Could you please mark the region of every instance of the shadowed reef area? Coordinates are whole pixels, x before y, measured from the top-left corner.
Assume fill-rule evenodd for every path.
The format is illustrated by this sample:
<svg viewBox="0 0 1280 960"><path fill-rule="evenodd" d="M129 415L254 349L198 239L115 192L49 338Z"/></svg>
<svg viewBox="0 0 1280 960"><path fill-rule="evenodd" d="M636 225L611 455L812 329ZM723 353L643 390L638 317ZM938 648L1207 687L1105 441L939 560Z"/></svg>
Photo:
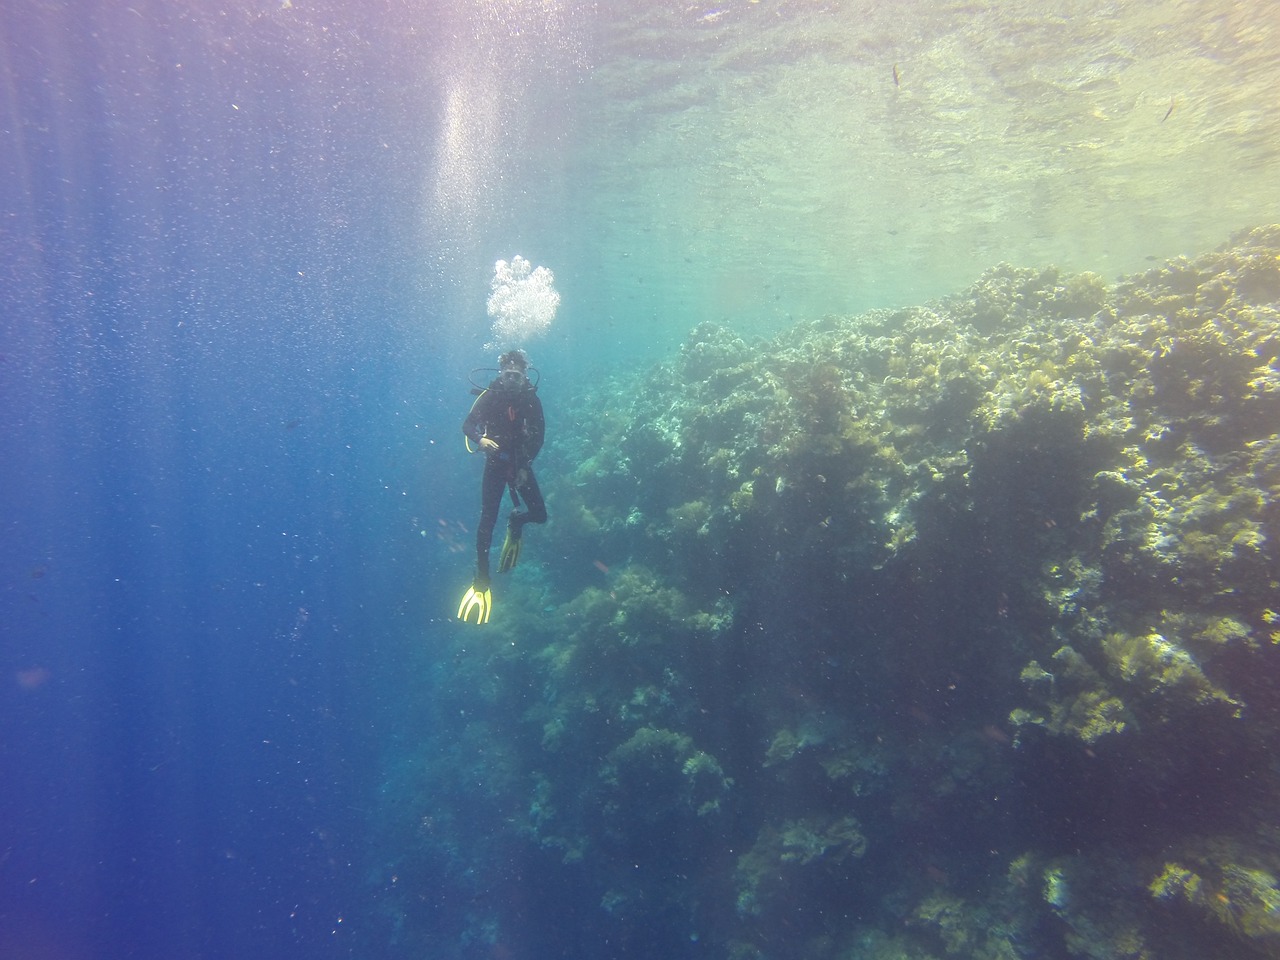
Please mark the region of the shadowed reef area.
<svg viewBox="0 0 1280 960"><path fill-rule="evenodd" d="M485 630L460 626L424 655L432 681L409 743L390 761L373 875L397 942L441 956L717 957L762 960L1280 957L1280 690L1280 226L1245 231L1216 252L1170 261L1110 286L1096 276L998 265L961 294L920 307L804 322L770 341L749 343L712 324L696 326L674 361L643 374L582 385L580 398L552 412L552 445L540 461L553 521L533 534L523 566L497 588L495 617Z"/></svg>

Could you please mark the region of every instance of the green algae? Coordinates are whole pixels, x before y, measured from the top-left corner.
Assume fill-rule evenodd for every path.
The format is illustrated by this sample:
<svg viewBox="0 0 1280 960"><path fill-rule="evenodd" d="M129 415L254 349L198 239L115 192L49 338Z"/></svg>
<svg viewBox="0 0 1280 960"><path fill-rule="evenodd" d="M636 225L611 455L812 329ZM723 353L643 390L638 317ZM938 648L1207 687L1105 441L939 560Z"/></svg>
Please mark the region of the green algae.
<svg viewBox="0 0 1280 960"><path fill-rule="evenodd" d="M1168 862L1147 887L1151 895L1219 925L1239 939L1274 944L1280 936L1280 883L1270 870L1231 861L1215 862L1212 858L1197 861L1195 870L1179 862Z"/></svg>
<svg viewBox="0 0 1280 960"><path fill-rule="evenodd" d="M779 826L765 826L749 851L739 858L735 873L737 880L736 910L742 915L759 916L785 908L778 901L785 901L797 885L827 882L839 875L846 861L856 860L865 854L868 842L856 817L815 817L786 821Z"/></svg>
<svg viewBox="0 0 1280 960"><path fill-rule="evenodd" d="M684 923L717 955L787 960L866 957L1013 957L1168 958L1280 956L1280 844L1266 832L1280 787L1280 702L1269 678L1280 665L1280 311L1280 227L1245 232L1214 253L1175 260L1109 286L1095 275L998 265L957 296L923 306L803 322L772 340L749 343L724 327L699 323L670 364L593 389L563 412L578 428L547 451L564 469L547 474L559 558L538 573L522 568L483 641L462 634L452 662L466 723L453 757L486 790L492 837L467 835L455 810L418 846L455 871L465 843L494 860L524 844L571 869L616 936ZM450 798L429 791L417 804L449 812Z"/></svg>

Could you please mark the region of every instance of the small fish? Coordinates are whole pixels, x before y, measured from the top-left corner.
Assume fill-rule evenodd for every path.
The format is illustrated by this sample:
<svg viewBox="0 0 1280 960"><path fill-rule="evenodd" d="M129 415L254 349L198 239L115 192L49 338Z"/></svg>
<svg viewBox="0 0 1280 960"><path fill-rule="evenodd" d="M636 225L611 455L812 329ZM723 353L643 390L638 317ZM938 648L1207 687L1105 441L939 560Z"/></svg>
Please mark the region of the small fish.
<svg viewBox="0 0 1280 960"><path fill-rule="evenodd" d="M283 424L283 428L287 431L291 431L297 428L303 422L301 418L294 418Z"/></svg>
<svg viewBox="0 0 1280 960"><path fill-rule="evenodd" d="M981 729L982 736L992 743L1000 745L1006 745L1011 742L1010 737L1004 731L994 724L987 724Z"/></svg>
<svg viewBox="0 0 1280 960"><path fill-rule="evenodd" d="M895 63L892 68L892 75L895 87L900 86L900 77L897 64Z"/></svg>
<svg viewBox="0 0 1280 960"><path fill-rule="evenodd" d="M1171 95L1170 103L1167 111L1163 118L1162 117L1161 123L1167 120L1172 113L1174 109L1175 102L1173 97Z"/></svg>
<svg viewBox="0 0 1280 960"><path fill-rule="evenodd" d="M17 671L16 678L18 683L23 689L32 690L44 685L52 676L51 671L43 666L37 666L27 669L21 669Z"/></svg>

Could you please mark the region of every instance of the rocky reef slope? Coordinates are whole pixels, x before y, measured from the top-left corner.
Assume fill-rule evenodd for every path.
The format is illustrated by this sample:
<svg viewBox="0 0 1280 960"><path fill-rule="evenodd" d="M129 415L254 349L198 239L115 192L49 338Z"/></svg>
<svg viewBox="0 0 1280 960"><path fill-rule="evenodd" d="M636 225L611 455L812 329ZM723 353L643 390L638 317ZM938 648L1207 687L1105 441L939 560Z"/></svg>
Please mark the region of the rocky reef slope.
<svg viewBox="0 0 1280 960"><path fill-rule="evenodd" d="M412 763L391 786L432 824L404 839L397 869L467 889L467 876L539 873L544 910L573 910L572 946L579 954L756 958L1280 957L1280 761L1276 761L1280 690L1280 226L1240 234L1222 249L1107 286L1099 277L997 266L961 295L921 307L803 323L768 343L746 343L721 327L698 325L674 362L635 379L594 385L562 412L543 473L554 519L505 593L487 634L460 627L429 755L467 782L447 788ZM466 957L522 921L487 901L450 937Z"/></svg>

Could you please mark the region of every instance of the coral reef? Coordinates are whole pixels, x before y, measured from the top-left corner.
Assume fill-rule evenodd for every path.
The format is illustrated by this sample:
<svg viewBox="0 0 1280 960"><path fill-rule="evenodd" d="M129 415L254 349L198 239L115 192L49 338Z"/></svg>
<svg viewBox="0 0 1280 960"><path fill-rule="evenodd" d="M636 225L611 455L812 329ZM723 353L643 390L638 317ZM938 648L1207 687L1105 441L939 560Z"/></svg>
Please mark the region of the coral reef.
<svg viewBox="0 0 1280 960"><path fill-rule="evenodd" d="M924 306L803 322L767 342L748 343L722 326L699 324L670 364L593 385L562 414L576 428L552 440L546 484L558 556L579 560L520 570L487 636L460 630L422 754L389 790L433 823L389 854L401 876L462 891L468 930L519 928L520 917L474 891L476 875L539 875L536 909L574 909L572 954L825 960L864 958L1280 958L1280 841L1272 815L1280 792L1280 692L1280 305L1280 226L1246 231L1212 253L1174 260L1109 286L1095 275L997 265L961 294ZM424 930L439 920L408 895L395 908L404 927ZM432 955L489 956L455 929L452 949L430 940Z"/></svg>

